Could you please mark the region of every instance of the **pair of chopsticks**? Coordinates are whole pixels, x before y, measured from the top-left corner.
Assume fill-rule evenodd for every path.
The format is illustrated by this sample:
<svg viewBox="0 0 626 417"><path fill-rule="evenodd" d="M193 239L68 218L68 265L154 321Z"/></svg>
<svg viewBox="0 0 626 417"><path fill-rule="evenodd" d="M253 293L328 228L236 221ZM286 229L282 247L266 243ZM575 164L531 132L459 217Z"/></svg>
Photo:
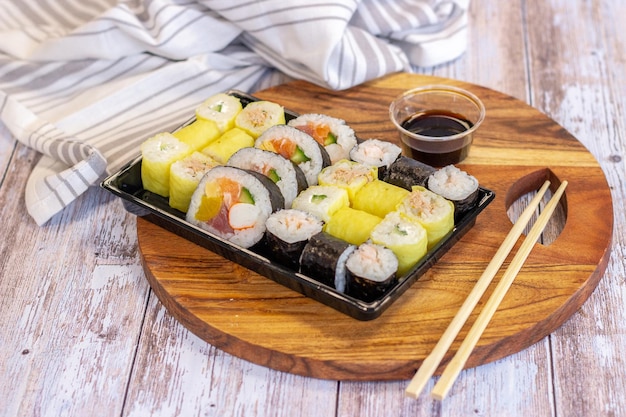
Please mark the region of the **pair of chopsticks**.
<svg viewBox="0 0 626 417"><path fill-rule="evenodd" d="M413 398L418 398L425 385L434 373L459 332L514 246L528 224L549 186L550 182L546 181L517 220L494 256L429 356L425 358L422 364L406 389L406 395ZM446 397L451 387L466 363L471 353L488 324L549 220L557 205L568 183L563 181L534 224L510 264L453 358L446 367L431 393L435 399L442 400Z"/></svg>

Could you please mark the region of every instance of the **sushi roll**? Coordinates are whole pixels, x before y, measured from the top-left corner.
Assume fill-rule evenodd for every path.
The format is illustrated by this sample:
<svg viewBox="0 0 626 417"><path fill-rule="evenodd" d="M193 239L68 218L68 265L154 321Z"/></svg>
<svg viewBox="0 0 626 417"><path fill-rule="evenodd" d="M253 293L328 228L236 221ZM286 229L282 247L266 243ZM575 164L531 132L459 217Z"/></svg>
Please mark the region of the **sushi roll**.
<svg viewBox="0 0 626 417"><path fill-rule="evenodd" d="M235 118L241 111L243 106L239 98L225 93L220 93L206 99L201 105L197 107L195 112L198 119L208 120L215 122L220 133L223 133L231 129L235 126Z"/></svg>
<svg viewBox="0 0 626 417"><path fill-rule="evenodd" d="M275 125L285 125L285 120L284 109L279 104L267 101L256 101L248 104L235 118L235 127L243 130L256 139L269 128Z"/></svg>
<svg viewBox="0 0 626 417"><path fill-rule="evenodd" d="M351 160L364 164L378 168L378 175L381 180L385 178L385 174L391 164L397 160L401 153L401 148L393 143L376 139L367 139L353 147L349 155Z"/></svg>
<svg viewBox="0 0 626 417"><path fill-rule="evenodd" d="M271 214L266 223L266 231L265 236L266 248L272 258L286 266L295 270L299 270L300 257L306 244L312 236L317 234L322 231L323 222L317 217L303 211L294 209L284 209Z"/></svg>
<svg viewBox="0 0 626 417"><path fill-rule="evenodd" d="M474 207L478 200L478 192L479 184L477 179L473 176L453 165L448 165L436 171L428 177L427 188L432 191L453 202L455 206L455 214L457 220L461 215Z"/></svg>
<svg viewBox="0 0 626 417"><path fill-rule="evenodd" d="M347 191L342 188L331 186L322 186L318 185L309 187L298 195L292 202L292 208L302 210L314 215L321 219L325 222L329 221L331 217L335 212L344 207L348 207L350 203Z"/></svg>
<svg viewBox="0 0 626 417"><path fill-rule="evenodd" d="M326 223L323 230L327 233L355 245L359 245L365 242L369 237L373 228L383 220L379 217L363 211L354 209L350 207L343 207L335 212Z"/></svg>
<svg viewBox="0 0 626 417"><path fill-rule="evenodd" d="M364 185L377 179L377 168L366 165L346 159L343 159L323 169L318 176L318 185L325 185L336 186L347 190L351 203L356 194Z"/></svg>
<svg viewBox="0 0 626 417"><path fill-rule="evenodd" d="M400 277L404 275L426 255L428 246L427 232L419 222L401 214L397 211L393 211L386 215L380 223L374 227L370 235L370 239L372 242L386 247L393 251L398 260L398 276Z"/></svg>
<svg viewBox="0 0 626 417"><path fill-rule="evenodd" d="M189 145L195 151L199 151L208 145L219 137L221 133L215 121L197 118L197 119L175 131L173 134L176 138Z"/></svg>
<svg viewBox="0 0 626 417"><path fill-rule="evenodd" d="M361 187L352 200L352 207L356 209L368 212L382 218L386 216L389 212L394 211L399 204L411 193L405 189L377 179Z"/></svg>
<svg viewBox="0 0 626 417"><path fill-rule="evenodd" d="M454 204L450 201L420 186L415 186L412 191L403 201L398 207L398 211L417 221L426 229L428 240L428 248L429 250L434 246L447 234L454 228Z"/></svg>
<svg viewBox="0 0 626 417"><path fill-rule="evenodd" d="M206 147L202 149L202 152L210 156L221 164L226 164L230 157L239 150L246 147L252 147L254 144L254 139L249 134L242 130L237 128L232 128L223 134L216 140L211 143Z"/></svg>
<svg viewBox="0 0 626 417"><path fill-rule="evenodd" d="M347 277L347 288L346 293L351 296L367 302L372 302L384 295L387 290L394 285L397 281L398 260L393 252L386 247L369 242L362 244L348 256L346 263Z"/></svg>
<svg viewBox="0 0 626 417"><path fill-rule="evenodd" d="M427 179L435 170L435 168L431 166L415 160L411 158L401 155L388 168L384 176L384 181L393 184L411 191L413 186L426 186Z"/></svg>
<svg viewBox="0 0 626 417"><path fill-rule="evenodd" d="M333 164L342 159L348 159L351 149L355 146L357 142L355 134L352 128L347 125L344 120L320 114L308 113L310 114L303 114L289 121L288 125L296 128L312 136L319 144L325 148L328 153Z"/></svg>
<svg viewBox="0 0 626 417"><path fill-rule="evenodd" d="M214 167L218 165L217 161L204 154L199 152L195 152L190 155L173 163L170 168L170 187L169 206L183 212L187 212L192 195L204 174Z"/></svg>
<svg viewBox="0 0 626 417"><path fill-rule="evenodd" d="M141 176L144 189L164 197L169 197L170 171L171 165L176 161L183 158L192 153L193 149L188 145L180 141L170 133L160 133L143 142L140 147L142 157L141 172Z"/></svg>
<svg viewBox="0 0 626 417"><path fill-rule="evenodd" d="M300 272L324 284L336 289L339 293L344 293L346 289L346 278L347 274L345 264L349 256L357 247L321 231L309 239L302 252L300 260Z"/></svg>
<svg viewBox="0 0 626 417"><path fill-rule="evenodd" d="M297 165L278 154L260 149L259 148L242 148L231 156L226 165L256 171L266 176L276 183L282 193L285 200L285 208L290 208L293 200L300 192L307 188L308 184L305 176L303 172Z"/></svg>
<svg viewBox="0 0 626 417"><path fill-rule="evenodd" d="M248 171L233 167L217 166L206 173L192 196L186 219L190 223L236 245L246 248L253 246L261 240L266 229L266 222L270 214L284 206L284 200L277 186L265 176L252 171Z"/></svg>
<svg viewBox="0 0 626 417"><path fill-rule="evenodd" d="M257 138L254 145L257 148L277 153L285 158L290 160L299 166L306 176L308 185L317 185L318 181L318 175L322 169L330 164L330 159L327 152L309 135L294 128L286 125L278 125L270 128Z"/></svg>

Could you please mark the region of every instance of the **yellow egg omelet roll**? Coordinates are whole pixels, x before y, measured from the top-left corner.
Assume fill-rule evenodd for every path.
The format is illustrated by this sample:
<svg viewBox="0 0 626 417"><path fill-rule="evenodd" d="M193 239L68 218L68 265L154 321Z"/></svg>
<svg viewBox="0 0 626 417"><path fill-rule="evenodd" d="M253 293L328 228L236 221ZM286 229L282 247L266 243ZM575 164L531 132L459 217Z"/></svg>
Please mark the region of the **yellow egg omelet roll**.
<svg viewBox="0 0 626 417"><path fill-rule="evenodd" d="M396 256L398 260L398 275L401 276L405 274L426 255L428 244L427 232L421 224L415 220L411 219L397 211L392 211L386 215L382 221L377 225L373 229L370 237L372 242L389 248Z"/></svg>
<svg viewBox="0 0 626 417"><path fill-rule="evenodd" d="M368 212L382 218L395 209L410 193L408 190L386 182L377 179L369 182L359 189L355 195L352 202L352 207L356 209Z"/></svg>
<svg viewBox="0 0 626 417"><path fill-rule="evenodd" d="M285 125L285 119L284 108L280 105L276 103L268 101L258 101L249 103L235 118L235 127L244 131L256 139L269 128L275 125Z"/></svg>
<svg viewBox="0 0 626 417"><path fill-rule="evenodd" d="M173 208L177 209L183 212L187 211L193 194L204 174L212 168L218 165L217 161L210 157L199 152L195 152L190 155L180 160L173 163L170 168L170 186L169 205Z"/></svg>
<svg viewBox="0 0 626 417"><path fill-rule="evenodd" d="M329 221L325 224L323 229L326 233L355 245L359 245L368 239L374 227L383 220L379 217L363 211L354 209L350 207L343 207L337 211L331 216Z"/></svg>
<svg viewBox="0 0 626 417"><path fill-rule="evenodd" d="M377 168L345 159L343 159L323 169L318 176L318 183L321 185L330 185L345 188L348 192L349 198L352 203L356 195L363 186L377 179L378 175Z"/></svg>
<svg viewBox="0 0 626 417"><path fill-rule="evenodd" d="M409 194L398 207L399 211L419 222L427 230L428 240L428 248L431 248L453 229L454 225L454 204L450 201L420 186L414 186Z"/></svg>
<svg viewBox="0 0 626 417"><path fill-rule="evenodd" d="M176 131L172 133L178 139L187 144L196 151L199 151L208 145L219 137L221 133L215 121L202 119L198 119Z"/></svg>
<svg viewBox="0 0 626 417"><path fill-rule="evenodd" d="M179 140L170 133L160 133L150 138L141 144L142 163L141 168L141 176L144 189L164 197L169 197L170 169L171 165L176 161L185 157L192 152L192 148Z"/></svg>
<svg viewBox="0 0 626 417"><path fill-rule="evenodd" d="M211 143L206 147L202 149L202 153L210 156L221 164L226 164L229 158L237 151L245 147L250 147L254 146L254 138L241 129L233 128L223 134L216 140Z"/></svg>
<svg viewBox="0 0 626 417"><path fill-rule="evenodd" d="M196 108L196 117L199 119L214 121L216 124L221 135L235 126L235 119L241 111L243 107L242 103L237 97L224 93L218 93L205 100L201 105Z"/></svg>

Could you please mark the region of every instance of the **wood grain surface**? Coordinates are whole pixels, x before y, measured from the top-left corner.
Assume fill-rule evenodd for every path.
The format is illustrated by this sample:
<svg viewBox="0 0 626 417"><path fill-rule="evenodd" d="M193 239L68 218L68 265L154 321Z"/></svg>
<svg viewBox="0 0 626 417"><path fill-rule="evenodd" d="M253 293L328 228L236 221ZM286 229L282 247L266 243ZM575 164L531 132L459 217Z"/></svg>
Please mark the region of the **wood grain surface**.
<svg viewBox="0 0 626 417"><path fill-rule="evenodd" d="M361 138L374 137L397 142L397 134L388 118L388 105L395 96L410 87L435 83L453 84L470 90L484 101L488 116L477 134L469 157L458 165L478 178L482 186L496 191L496 199L479 217L474 227L447 254L380 317L372 321L360 322L288 289L143 220L138 220L138 242L148 280L160 300L177 319L200 337L225 351L255 363L286 372L327 379L362 380L404 379L410 377L434 345L512 226L506 210L518 199L550 178L554 190L563 179L570 183L561 204L567 221L560 235L548 246L538 243L466 365L471 367L498 359L524 349L558 328L591 294L605 270L609 256L613 221L611 194L602 170L585 147L557 123L519 100L489 89L449 79L402 73L388 76L343 92L332 92L305 82L295 82L260 92L256 96L277 102L296 112L318 112L345 119ZM458 346L458 340L444 360L444 365Z"/></svg>

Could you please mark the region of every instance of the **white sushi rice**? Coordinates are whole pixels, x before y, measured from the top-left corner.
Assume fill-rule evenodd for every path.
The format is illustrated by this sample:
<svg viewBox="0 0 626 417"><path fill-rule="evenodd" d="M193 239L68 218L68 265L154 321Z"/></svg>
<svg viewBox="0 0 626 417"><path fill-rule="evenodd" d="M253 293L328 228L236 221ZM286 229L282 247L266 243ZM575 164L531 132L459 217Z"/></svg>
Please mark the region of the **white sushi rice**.
<svg viewBox="0 0 626 417"><path fill-rule="evenodd" d="M267 230L277 237L285 242L290 243L300 242L308 239L312 236L322 231L323 222L317 217L304 211L293 209L284 209L271 214L266 223Z"/></svg>
<svg viewBox="0 0 626 417"><path fill-rule="evenodd" d="M350 153L350 159L370 166L381 167L388 167L401 155L401 148L393 143L376 139L368 139L353 147Z"/></svg>
<svg viewBox="0 0 626 417"><path fill-rule="evenodd" d="M346 124L344 120L325 115L313 113L301 114L296 118L289 121L287 125L306 130L307 124L316 125L327 125L337 140L334 144L324 145L331 159L332 164L342 159L347 159L351 150L357 143L356 136L354 130ZM324 146L323 142L321 145Z"/></svg>
<svg viewBox="0 0 626 417"><path fill-rule="evenodd" d="M360 245L348 258L346 262L346 267L353 275L376 282L383 282L394 276L398 268L398 260L394 253L386 247L369 242Z"/></svg>
<svg viewBox="0 0 626 417"><path fill-rule="evenodd" d="M477 190L479 184L476 178L464 171L453 165L448 165L436 171L429 176L428 181L428 188L433 192L440 195L445 198L454 201L461 201L468 197Z"/></svg>
<svg viewBox="0 0 626 417"><path fill-rule="evenodd" d="M293 200L297 195L299 191L296 169L293 163L280 155L272 152L256 148L243 148L231 156L226 165L251 170L266 175L268 170L274 169L280 179L276 183L284 197L285 201L285 207L290 208Z"/></svg>
<svg viewBox="0 0 626 417"><path fill-rule="evenodd" d="M323 150L315 140L309 135L293 127L285 125L277 125L269 128L260 136L255 140L255 148L265 149L264 144L267 141L279 139L287 139L293 141L298 145L309 160L298 164L304 173L307 179L308 185L316 185L318 181L317 177L319 173L324 167L324 159L322 154Z"/></svg>
<svg viewBox="0 0 626 417"><path fill-rule="evenodd" d="M257 243L262 238L266 228L265 224L269 216L272 212L272 206L270 193L261 181L250 173L235 167L219 166L207 172L200 182L196 190L192 196L189 208L187 212L186 219L188 222L220 237L236 245L246 248L250 247ZM226 233L216 228L209 222L204 222L197 220L195 216L200 206L202 198L205 192L205 187L208 182L214 181L221 177L225 177L235 181L248 190L254 199L254 207L251 211L257 219L253 221L248 218L236 220L235 227L242 221L249 223L247 228ZM243 204L236 204L232 207L238 206ZM235 209L241 210L242 206Z"/></svg>

